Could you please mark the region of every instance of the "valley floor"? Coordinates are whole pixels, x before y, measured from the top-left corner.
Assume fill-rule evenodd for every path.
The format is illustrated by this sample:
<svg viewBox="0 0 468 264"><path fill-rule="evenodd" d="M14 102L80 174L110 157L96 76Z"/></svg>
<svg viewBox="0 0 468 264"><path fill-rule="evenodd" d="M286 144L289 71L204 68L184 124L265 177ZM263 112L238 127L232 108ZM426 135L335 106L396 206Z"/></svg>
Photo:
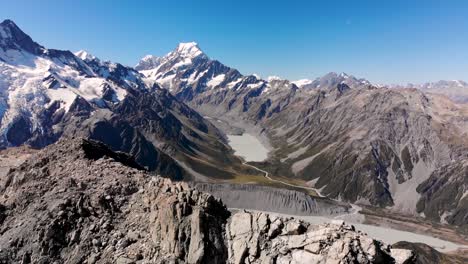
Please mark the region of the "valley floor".
<svg viewBox="0 0 468 264"><path fill-rule="evenodd" d="M442 252L465 255L468 245L468 240L459 232L452 227L430 223L422 219L418 219L414 217L395 214L389 211L368 207L362 208L356 205L351 205L353 208L346 213L336 216L310 216L286 214L282 214L282 212L267 212L289 217L295 217L314 224L329 222L333 220L340 219L353 224L359 230L366 232L371 236L390 244L400 241L417 242L427 244ZM271 185L282 188L287 188L301 191L313 196L323 197L318 190L298 183L294 183L289 180L284 180L273 177L266 171L247 163L250 161L261 161L267 157L267 147L262 145L262 140L255 138L255 133L250 132L240 133L236 129L236 135L228 135L229 142L236 154L243 157L246 161L244 164L260 172L265 178L267 182L246 182L253 183ZM214 119L218 124L224 122ZM230 210L239 210L239 208L233 208Z"/></svg>

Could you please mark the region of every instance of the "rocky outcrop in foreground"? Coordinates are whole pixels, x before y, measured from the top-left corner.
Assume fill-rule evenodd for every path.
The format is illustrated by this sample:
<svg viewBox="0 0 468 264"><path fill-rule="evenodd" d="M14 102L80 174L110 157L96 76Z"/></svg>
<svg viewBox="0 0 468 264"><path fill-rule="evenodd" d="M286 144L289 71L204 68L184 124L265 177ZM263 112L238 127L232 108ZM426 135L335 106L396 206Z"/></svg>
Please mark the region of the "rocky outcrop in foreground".
<svg viewBox="0 0 468 264"><path fill-rule="evenodd" d="M1 183L0 198L0 263L215 263L411 263L413 257L410 250L394 250L340 222L323 225L310 225L294 219L284 219L262 213L239 212L231 216L222 202L210 195L191 188L184 182L175 182L148 174L126 154L113 152L101 143L79 139L63 140L42 150L18 167L10 171Z"/></svg>
<svg viewBox="0 0 468 264"><path fill-rule="evenodd" d="M230 263L396 263L411 263L413 256L411 251L402 249L392 249L382 243L371 238L338 220L330 224L312 225L293 219L284 219L263 213L240 212L233 215L226 229Z"/></svg>

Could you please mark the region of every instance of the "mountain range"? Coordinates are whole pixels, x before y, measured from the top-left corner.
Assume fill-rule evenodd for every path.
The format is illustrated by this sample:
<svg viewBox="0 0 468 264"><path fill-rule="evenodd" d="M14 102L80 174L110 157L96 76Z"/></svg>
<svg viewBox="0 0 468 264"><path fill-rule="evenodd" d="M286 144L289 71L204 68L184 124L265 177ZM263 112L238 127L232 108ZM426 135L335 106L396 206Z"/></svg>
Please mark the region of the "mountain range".
<svg viewBox="0 0 468 264"><path fill-rule="evenodd" d="M140 68L147 84L158 84L169 91L177 98L204 115L241 127L246 131L262 135L269 139L273 148L268 159L256 165L276 176L300 181L304 184L319 189L321 194L338 200L381 207L456 225L466 225L468 218L466 172L468 143L467 139L467 106L455 103L445 96L435 93L427 93L425 89L376 86L366 80L345 74L330 73L313 81L292 82L278 78L261 79L254 75L244 76L238 71L210 58L202 52L196 43L182 43L175 50L162 58L153 57L151 66Z"/></svg>
<svg viewBox="0 0 468 264"><path fill-rule="evenodd" d="M425 92L432 93L441 94L445 95L454 101L460 103L468 103L468 83L464 81L458 80L450 80L448 81L444 80L434 82L429 82L421 84L394 85L390 85L389 87L394 88L414 88L419 89Z"/></svg>
<svg viewBox="0 0 468 264"><path fill-rule="evenodd" d="M191 178L199 174L192 168L202 168L205 175L216 177L228 177L232 173L219 168L232 167L239 163L239 159L232 155L223 135L208 121L157 85L148 86L144 81L144 76L134 69L120 64L101 60L83 51L74 54L69 51L47 49L36 43L10 20L6 20L0 24L0 100L1 104L0 147L4 148L24 144L40 148L52 143L63 137L83 136L100 140L116 150L127 152L135 156L142 165L157 173L163 173L175 179ZM200 156L204 157L204 161L198 161Z"/></svg>
<svg viewBox="0 0 468 264"><path fill-rule="evenodd" d="M63 138L84 137L101 141L116 151L122 151L134 156L137 162L149 170L178 180L215 181L226 181L252 172L229 146L226 137L231 130L218 124L224 122L243 131L268 139L272 149L267 160L252 164L270 173L272 177L290 180L302 185L318 189L321 194L335 200L382 208L467 228L468 218L468 106L454 102L440 92L463 102L464 87L456 85L460 92L452 93L454 83L426 85L415 87L381 87L366 80L345 74L330 73L314 80L291 81L275 77L264 80L254 75L243 75L237 70L207 56L196 43L182 43L164 57L146 56L134 68L102 60L84 51L76 52L48 49L35 42L12 21L6 19L0 25L0 148L7 148L24 144L41 149Z"/></svg>

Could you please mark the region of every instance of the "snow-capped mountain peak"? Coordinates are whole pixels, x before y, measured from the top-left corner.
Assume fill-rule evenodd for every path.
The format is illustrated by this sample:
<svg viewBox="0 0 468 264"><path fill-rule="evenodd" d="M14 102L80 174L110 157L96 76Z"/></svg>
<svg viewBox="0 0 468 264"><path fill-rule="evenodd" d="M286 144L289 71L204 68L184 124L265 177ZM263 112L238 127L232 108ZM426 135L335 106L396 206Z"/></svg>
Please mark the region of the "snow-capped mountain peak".
<svg viewBox="0 0 468 264"><path fill-rule="evenodd" d="M178 55L188 58L194 58L204 54L203 53L196 42L188 42L186 43L179 43L175 51Z"/></svg>
<svg viewBox="0 0 468 264"><path fill-rule="evenodd" d="M15 38L16 33L22 32L24 34L14 22L8 19L7 19L0 23L0 39L4 40L7 39L11 39Z"/></svg>
<svg viewBox="0 0 468 264"><path fill-rule="evenodd" d="M341 77L345 79L349 78L349 75L343 72L341 73L340 73L339 77Z"/></svg>
<svg viewBox="0 0 468 264"><path fill-rule="evenodd" d="M3 54L6 50L26 51L32 54L36 55L44 53L45 48L35 42L25 33L12 21L7 19L0 23L0 60ZM12 54L10 53L7 57L11 57Z"/></svg>
<svg viewBox="0 0 468 264"><path fill-rule="evenodd" d="M74 53L75 55L76 56L85 61L90 61L96 59L96 57L84 50L79 50L81 51L78 51Z"/></svg>
<svg viewBox="0 0 468 264"><path fill-rule="evenodd" d="M149 70L153 69L157 67L161 64L163 58L152 55L146 55L141 59L135 67L135 69L139 71L144 70Z"/></svg>
<svg viewBox="0 0 468 264"><path fill-rule="evenodd" d="M13 21L6 19L8 20L4 20L1 24L0 22L0 39L5 39L13 37L9 29L16 26Z"/></svg>
<svg viewBox="0 0 468 264"><path fill-rule="evenodd" d="M146 55L140 60L145 61L153 61L159 59L159 57L152 55L148 54L150 55Z"/></svg>
<svg viewBox="0 0 468 264"><path fill-rule="evenodd" d="M278 76L268 76L267 80L270 82L273 81L285 80L284 79Z"/></svg>
<svg viewBox="0 0 468 264"><path fill-rule="evenodd" d="M313 81L309 79L302 79L294 81L291 82L297 86L297 87L302 88L304 86L311 84Z"/></svg>
<svg viewBox="0 0 468 264"><path fill-rule="evenodd" d="M167 68L174 69L186 66L193 63L197 59L208 59L208 56L205 55L196 42L188 42L186 43L179 43L177 47L172 51L166 55L162 57L157 57L153 55L147 55L143 57L135 67L136 70L145 72L145 75L152 75L154 70L161 67L165 69Z"/></svg>
<svg viewBox="0 0 468 264"><path fill-rule="evenodd" d="M307 89L311 89L329 87L335 87L339 84L346 84L351 88L355 87L359 87L365 85L370 85L371 83L365 79L359 79L352 75L343 72L339 74L335 72L330 72L326 74L313 80L305 79L299 80L292 82L300 88Z"/></svg>
<svg viewBox="0 0 468 264"><path fill-rule="evenodd" d="M19 145L32 138L33 134L41 137L50 132L51 124L50 120L54 115L58 115L54 120L59 123L67 115L73 115L78 111L85 110L89 112L102 108L107 108L121 101L129 94L149 89L143 82L143 76L132 68L126 67L121 64L101 61L84 50L74 54L66 50L48 49L36 43L11 20L5 20L0 25L0 146ZM22 131L23 135L19 137L15 136L16 131ZM13 130L9 129L20 126Z"/></svg>

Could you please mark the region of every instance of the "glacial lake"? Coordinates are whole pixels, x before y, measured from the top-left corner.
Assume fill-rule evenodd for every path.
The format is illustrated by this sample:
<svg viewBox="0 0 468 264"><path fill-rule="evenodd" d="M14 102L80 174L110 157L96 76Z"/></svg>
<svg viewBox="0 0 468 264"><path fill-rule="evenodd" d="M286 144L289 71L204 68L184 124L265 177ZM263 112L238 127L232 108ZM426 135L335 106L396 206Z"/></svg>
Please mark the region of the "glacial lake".
<svg viewBox="0 0 468 264"><path fill-rule="evenodd" d="M235 155L243 157L247 161L262 161L266 159L268 155L268 149L261 143L259 139L252 135L247 133L240 135L227 135L229 140L229 144L235 152Z"/></svg>

